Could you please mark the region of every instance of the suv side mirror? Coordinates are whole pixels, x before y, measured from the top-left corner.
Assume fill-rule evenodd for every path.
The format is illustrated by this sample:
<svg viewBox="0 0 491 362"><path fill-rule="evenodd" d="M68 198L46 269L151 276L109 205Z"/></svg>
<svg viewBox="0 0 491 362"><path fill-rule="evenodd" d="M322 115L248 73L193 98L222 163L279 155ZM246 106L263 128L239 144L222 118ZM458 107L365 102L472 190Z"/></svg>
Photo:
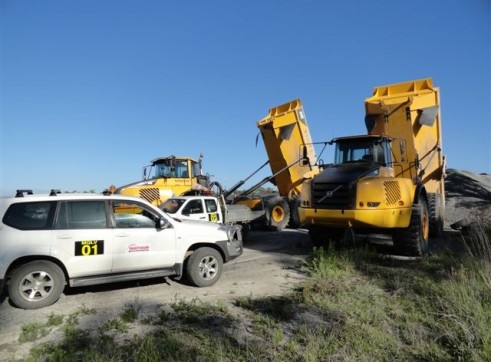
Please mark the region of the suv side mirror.
<svg viewBox="0 0 491 362"><path fill-rule="evenodd" d="M171 224L166 218L162 217L158 220L158 225L157 225L159 229L165 229L170 227L171 225Z"/></svg>

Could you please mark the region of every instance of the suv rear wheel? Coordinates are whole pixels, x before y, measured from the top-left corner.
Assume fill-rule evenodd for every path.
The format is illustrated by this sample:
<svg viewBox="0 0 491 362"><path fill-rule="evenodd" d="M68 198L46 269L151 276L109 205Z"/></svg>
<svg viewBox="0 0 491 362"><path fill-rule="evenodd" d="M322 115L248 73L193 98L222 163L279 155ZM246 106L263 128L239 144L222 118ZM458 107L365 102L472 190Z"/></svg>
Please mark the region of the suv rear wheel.
<svg viewBox="0 0 491 362"><path fill-rule="evenodd" d="M56 264L46 261L34 261L23 265L13 270L8 285L8 292L12 303L21 308L26 309L36 309L48 306L56 302L60 297L65 285L65 280L63 272Z"/></svg>

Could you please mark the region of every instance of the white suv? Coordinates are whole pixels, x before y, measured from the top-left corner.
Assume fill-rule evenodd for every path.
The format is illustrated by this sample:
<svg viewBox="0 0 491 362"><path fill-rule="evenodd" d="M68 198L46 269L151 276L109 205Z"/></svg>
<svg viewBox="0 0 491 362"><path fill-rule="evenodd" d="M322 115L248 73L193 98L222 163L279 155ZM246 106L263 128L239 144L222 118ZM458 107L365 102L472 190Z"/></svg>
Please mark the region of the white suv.
<svg viewBox="0 0 491 362"><path fill-rule="evenodd" d="M41 308L52 304L58 300L66 284L73 287L157 277L186 275L192 284L198 286L211 286L218 280L222 272L223 263L238 257L243 250L240 228L200 222L186 222L175 220L143 199L118 195L86 194L64 194L54 191L48 196L35 196L28 190L20 190L15 198L2 199L0 209L3 216L0 228L0 292L6 284L11 302L21 308L28 309Z"/></svg>

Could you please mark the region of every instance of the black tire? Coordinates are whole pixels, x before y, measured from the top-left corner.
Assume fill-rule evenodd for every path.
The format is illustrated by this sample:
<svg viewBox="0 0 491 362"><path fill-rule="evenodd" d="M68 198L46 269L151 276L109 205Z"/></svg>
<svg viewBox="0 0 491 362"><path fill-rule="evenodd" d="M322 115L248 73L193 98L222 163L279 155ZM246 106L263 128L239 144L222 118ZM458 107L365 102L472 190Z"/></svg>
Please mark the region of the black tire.
<svg viewBox="0 0 491 362"><path fill-rule="evenodd" d="M326 232L324 228L316 226L310 226L308 230L309 230L309 235L311 242L314 247L321 247L328 244L328 240Z"/></svg>
<svg viewBox="0 0 491 362"><path fill-rule="evenodd" d="M299 196L293 196L289 203L290 211L289 226L296 229L301 227L300 219L298 210L300 205L300 200Z"/></svg>
<svg viewBox="0 0 491 362"><path fill-rule="evenodd" d="M203 247L194 251L188 259L186 266L187 279L194 285L198 287L203 287L210 286L216 283L222 274L223 266L223 259L220 253L215 249L208 247Z"/></svg>
<svg viewBox="0 0 491 362"><path fill-rule="evenodd" d="M251 229L251 227L250 223L245 223L247 224L239 224L241 227L242 236L242 240L245 241L248 236Z"/></svg>
<svg viewBox="0 0 491 362"><path fill-rule="evenodd" d="M24 309L39 309L54 304L60 298L65 286L65 278L62 270L54 263L47 261L33 261L14 269L10 275L10 279L8 283L8 291L11 302L18 307Z"/></svg>
<svg viewBox="0 0 491 362"><path fill-rule="evenodd" d="M423 256L428 254L429 246L429 214L426 200L420 195L417 205L413 205L412 213L409 226L406 228L397 229L394 233L393 240L395 251L399 254L407 256Z"/></svg>
<svg viewBox="0 0 491 362"><path fill-rule="evenodd" d="M288 203L285 199L280 196L273 196L266 201L265 210L266 225L268 229L273 230L279 231L284 229L287 225L289 221L290 217L290 211Z"/></svg>
<svg viewBox="0 0 491 362"><path fill-rule="evenodd" d="M439 237L443 235L444 227L444 207L441 195L436 193L430 193L427 195L428 199L429 225L430 225L429 234L430 237Z"/></svg>

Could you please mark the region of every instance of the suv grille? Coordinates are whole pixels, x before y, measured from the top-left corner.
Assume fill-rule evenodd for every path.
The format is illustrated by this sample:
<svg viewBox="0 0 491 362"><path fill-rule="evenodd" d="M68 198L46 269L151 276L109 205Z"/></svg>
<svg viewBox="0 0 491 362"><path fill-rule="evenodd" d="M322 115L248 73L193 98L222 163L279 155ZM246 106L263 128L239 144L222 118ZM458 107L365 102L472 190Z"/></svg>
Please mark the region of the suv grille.
<svg viewBox="0 0 491 362"><path fill-rule="evenodd" d="M345 183L318 183L312 183L312 200L314 208L339 209L348 209L353 207L353 204L356 197L356 193L354 189L350 192L349 185Z"/></svg>
<svg viewBox="0 0 491 362"><path fill-rule="evenodd" d="M160 193L158 188L150 188L146 189L142 189L139 191L140 195L140 197L152 203L152 202L160 199Z"/></svg>

